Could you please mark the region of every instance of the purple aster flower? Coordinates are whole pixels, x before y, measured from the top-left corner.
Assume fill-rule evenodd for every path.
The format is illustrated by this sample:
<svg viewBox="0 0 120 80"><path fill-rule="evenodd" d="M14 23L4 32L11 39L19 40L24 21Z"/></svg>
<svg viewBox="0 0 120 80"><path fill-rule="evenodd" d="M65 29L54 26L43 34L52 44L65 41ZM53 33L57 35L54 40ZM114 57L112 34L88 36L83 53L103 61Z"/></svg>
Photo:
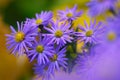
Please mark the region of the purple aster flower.
<svg viewBox="0 0 120 80"><path fill-rule="evenodd" d="M58 15L60 18L60 20L66 20L71 21L76 19L76 18L81 16L82 15L82 11L77 12L76 9L77 11L77 5L76 5L71 9L66 8L66 11L58 11Z"/></svg>
<svg viewBox="0 0 120 80"><path fill-rule="evenodd" d="M115 29L115 27L118 28L115 26L116 27L108 26L105 31L103 35L101 41L102 39L101 44L106 44L110 46L111 45L116 43L117 42L119 42L120 38L119 31ZM118 43L117 43L117 44L118 44ZM120 45L120 44L119 44L119 45Z"/></svg>
<svg viewBox="0 0 120 80"><path fill-rule="evenodd" d="M54 43L62 47L63 46L68 42L70 42L71 43L73 39L72 35L73 31L74 30L70 29L71 25L68 23L69 24L64 23L60 25L59 24L58 20L57 22L52 22L52 27L50 28L45 27L46 30L52 34L47 34L49 38L50 36L51 40L51 41L49 42Z"/></svg>
<svg viewBox="0 0 120 80"><path fill-rule="evenodd" d="M53 46L50 44L49 43L50 38L47 37L49 36L46 36L43 38L40 37L40 40L37 42L36 40L35 42L30 48L30 49L27 54L28 54L28 57L30 57L30 62L34 60L35 59L37 59L37 63L40 65L43 64L47 64L45 63L49 62L49 57L52 56L53 50Z"/></svg>
<svg viewBox="0 0 120 80"><path fill-rule="evenodd" d="M115 2L116 4L117 0L91 0L91 2L87 3L87 5L90 9L89 10L89 15L92 16L96 16L101 14L108 10L111 10L115 8Z"/></svg>
<svg viewBox="0 0 120 80"><path fill-rule="evenodd" d="M41 76L43 80L52 80L50 79L52 75L53 76L54 76L54 72L57 70L60 70L60 67L67 68L66 66L67 64L66 60L67 62L67 58L65 58L66 54L65 56L66 48L64 48L60 50L61 49L57 47L54 52L54 53L50 58L50 62L47 63L43 65L44 64L40 65L36 65L35 69L34 67L35 73L36 74L37 74L39 79Z"/></svg>
<svg viewBox="0 0 120 80"><path fill-rule="evenodd" d="M37 78L35 79L39 80L37 79L42 78L42 80L50 80L50 79L52 75L53 74L49 71L48 66L47 64L43 65L40 65L36 64L34 68L34 72L37 76Z"/></svg>
<svg viewBox="0 0 120 80"><path fill-rule="evenodd" d="M113 44L117 43L118 44L120 39L120 35L119 28L120 30L120 25L119 21L120 21L119 17L112 17L114 18L109 18L107 19L107 23L105 25L105 29L103 34L101 38L101 44L105 44L109 46L111 46Z"/></svg>
<svg viewBox="0 0 120 80"><path fill-rule="evenodd" d="M102 34L104 31L104 27L102 26L102 22L99 22L96 26L96 20L94 20L93 24L91 20L90 25L89 27L86 22L87 21L84 22L85 26L86 27L82 27L81 25L80 30L83 30L80 32L76 32L77 37L78 35L78 40L83 41L86 43L98 43L100 41Z"/></svg>
<svg viewBox="0 0 120 80"><path fill-rule="evenodd" d="M31 19L32 21L32 23L31 24L35 26L43 25L44 26L48 25L53 16L52 12L51 11L47 12L48 11L43 12L43 10L40 14L36 14L36 18L35 19Z"/></svg>
<svg viewBox="0 0 120 80"><path fill-rule="evenodd" d="M5 35L7 36L7 43L6 43L8 48L11 52L11 54L12 52L15 56L17 52L18 54L19 55L20 55L24 53L26 51L28 51L28 46L32 46L32 41L34 41L35 37L37 34L36 32L35 32L37 28L32 26L31 25L26 23L26 24L21 23L21 25L17 22L18 31L17 31L11 26L10 26L12 33L10 34Z"/></svg>
<svg viewBox="0 0 120 80"><path fill-rule="evenodd" d="M65 62L69 59L65 58L66 56L65 51L66 53L66 47L61 49L61 51L59 47L58 46L55 50L53 56L49 59L51 60L49 64L49 66L50 72L54 73L55 70L60 70L60 67L62 67L66 69L67 67L67 62Z"/></svg>

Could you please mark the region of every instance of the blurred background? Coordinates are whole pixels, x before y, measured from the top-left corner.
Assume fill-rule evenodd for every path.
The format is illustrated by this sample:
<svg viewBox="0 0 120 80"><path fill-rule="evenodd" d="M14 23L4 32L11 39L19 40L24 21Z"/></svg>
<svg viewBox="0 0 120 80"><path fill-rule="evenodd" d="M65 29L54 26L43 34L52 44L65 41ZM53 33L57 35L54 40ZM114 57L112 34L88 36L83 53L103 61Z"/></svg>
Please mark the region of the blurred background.
<svg viewBox="0 0 120 80"><path fill-rule="evenodd" d="M74 6L74 4L77 4L79 9L77 10L87 10L86 3L90 0L0 0L0 80L29 80L33 79L35 75L33 73L33 69L32 71L33 65L34 64L29 63L28 59L24 55L20 57L12 56L14 55L9 54L9 50L8 52L5 45L5 38L6 40L5 34L11 33L10 32L9 26L11 25L15 27L16 29L16 21L20 21L19 22L23 21L27 18L31 18L36 16L35 15L36 13L40 13L43 10L49 10L53 11L56 16L57 9L58 10L63 10L67 7L71 7L70 8ZM88 19L89 18L84 16L84 19Z"/></svg>

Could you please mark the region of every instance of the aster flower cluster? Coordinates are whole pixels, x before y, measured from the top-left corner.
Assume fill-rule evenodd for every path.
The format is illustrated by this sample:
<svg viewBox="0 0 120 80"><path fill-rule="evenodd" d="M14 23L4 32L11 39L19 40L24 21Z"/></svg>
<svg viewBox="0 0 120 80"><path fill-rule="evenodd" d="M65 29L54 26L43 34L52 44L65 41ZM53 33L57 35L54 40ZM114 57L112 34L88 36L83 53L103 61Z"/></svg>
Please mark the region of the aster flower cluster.
<svg viewBox="0 0 120 80"><path fill-rule="evenodd" d="M51 77L56 75L55 74L55 73L61 71L61 70L67 73L71 73L74 69L79 74L77 74L81 80L120 80L120 73L119 69L120 65L119 59L120 61L120 53L119 49L120 43L120 31L119 33L120 26L120 22L119 24L120 18L119 13L115 12L116 13L114 17L107 18L106 22L101 21L97 22L96 18L93 22L92 18L89 25L85 20L84 22L85 26L78 25L78 26L75 30L73 27L74 20L75 20L82 16L83 12L84 11L77 11L77 5L75 5L72 9L66 8L66 10L59 10L58 12L57 19L53 19L54 17L53 13L50 11L43 11L39 14L36 14L36 17L31 19L32 18L27 18L26 21L21 22L21 23L17 22L17 26L18 28L16 31L13 26L10 26L11 32L12 30L11 34L6 34L7 38L6 44L8 49L11 53L12 54L20 56L24 54L27 56L30 62L35 62L34 67L33 69L35 74L37 75L37 79L41 77L42 79L43 80L52 80ZM112 9L112 11L115 11L115 4L118 0L91 0L91 2L87 4L90 8L89 13L90 15L95 16L100 14L104 12L108 9ZM79 53L77 50L77 43L81 43L82 41L84 44L80 49L83 50ZM102 8L104 7L105 9ZM95 10L100 10L98 11Z"/></svg>

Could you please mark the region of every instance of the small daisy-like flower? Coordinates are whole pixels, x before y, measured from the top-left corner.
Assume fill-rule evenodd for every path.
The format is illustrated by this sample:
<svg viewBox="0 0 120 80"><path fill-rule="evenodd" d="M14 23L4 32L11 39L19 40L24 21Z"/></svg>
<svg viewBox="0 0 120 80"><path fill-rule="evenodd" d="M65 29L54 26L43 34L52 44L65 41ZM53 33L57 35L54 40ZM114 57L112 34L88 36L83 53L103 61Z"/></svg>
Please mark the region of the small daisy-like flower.
<svg viewBox="0 0 120 80"><path fill-rule="evenodd" d="M20 55L24 53L26 51L28 51L28 46L32 46L32 41L34 41L35 37L37 34L36 32L35 32L37 28L29 25L29 24L26 23L26 24L21 23L21 26L17 21L18 31L16 31L11 25L10 27L12 31L12 33L10 34L6 34L7 38L7 45L9 50L11 50L11 54L12 52L15 56L17 52L18 54L19 55Z"/></svg>
<svg viewBox="0 0 120 80"><path fill-rule="evenodd" d="M35 59L37 59L37 63L40 65L43 64L47 64L45 63L49 62L49 57L52 56L53 48L54 47L50 44L49 43L50 38L49 40L47 36L46 36L42 39L41 37L40 40L37 42L36 40L35 42L30 48L30 49L27 53L28 57L30 57L30 62L34 60Z"/></svg>
<svg viewBox="0 0 120 80"><path fill-rule="evenodd" d="M91 20L90 25L89 27L86 22L85 20L84 24L85 22L85 27L80 27L80 30L83 30L80 32L76 32L77 37L78 35L78 40L83 41L86 43L95 43L99 42L103 32L104 32L104 29L101 22L99 22L96 26L96 21L93 22L93 24Z"/></svg>
<svg viewBox="0 0 120 80"><path fill-rule="evenodd" d="M82 11L77 12L76 9L77 11L77 5L76 5L71 9L66 8L66 11L58 11L58 15L60 18L60 20L66 20L71 21L76 19L76 18L81 16L82 15Z"/></svg>
<svg viewBox="0 0 120 80"><path fill-rule="evenodd" d="M41 25L45 26L49 23L53 16L53 15L51 11L47 12L48 11L43 12L43 10L40 14L36 14L36 18L35 19L31 19L32 21L32 25L37 26Z"/></svg>
<svg viewBox="0 0 120 80"><path fill-rule="evenodd" d="M50 80L52 73L49 71L47 63L46 65L40 65L36 64L34 68L34 72L37 76L37 79L42 78L42 80Z"/></svg>
<svg viewBox="0 0 120 80"><path fill-rule="evenodd" d="M89 10L89 15L92 16L96 16L101 14L108 10L116 8L115 7L115 2L116 4L117 0L91 0L91 2L87 3L87 5L90 9Z"/></svg>
<svg viewBox="0 0 120 80"><path fill-rule="evenodd" d="M106 49L108 49L111 48L111 49L116 48L117 49L118 46L120 46L120 32L119 32L119 28L120 28L118 25L118 24L115 24L113 26L114 20L113 23L112 22L111 23L109 23L106 25L107 28L105 30L102 37L101 37L102 39L101 39L101 43L100 43L101 45L106 46ZM115 23L116 23L116 22ZM119 27L119 28L118 27ZM105 48L104 49L105 49Z"/></svg>
<svg viewBox="0 0 120 80"><path fill-rule="evenodd" d="M54 73L55 70L60 70L60 67L67 68L66 65L67 67L67 62L65 62L69 59L65 58L66 57L65 53L66 51L66 47L61 49L57 47L55 50L53 55L50 59L49 67L50 71L50 72Z"/></svg>
<svg viewBox="0 0 120 80"><path fill-rule="evenodd" d="M49 42L54 43L62 47L63 46L68 42L70 42L71 43L73 39L72 34L73 30L69 28L72 26L68 23L69 24L64 23L60 25L59 26L59 22L54 23L56 22L52 22L52 27L50 28L46 28L46 27L44 28L52 34L47 34L49 38L50 36L51 40L51 41Z"/></svg>

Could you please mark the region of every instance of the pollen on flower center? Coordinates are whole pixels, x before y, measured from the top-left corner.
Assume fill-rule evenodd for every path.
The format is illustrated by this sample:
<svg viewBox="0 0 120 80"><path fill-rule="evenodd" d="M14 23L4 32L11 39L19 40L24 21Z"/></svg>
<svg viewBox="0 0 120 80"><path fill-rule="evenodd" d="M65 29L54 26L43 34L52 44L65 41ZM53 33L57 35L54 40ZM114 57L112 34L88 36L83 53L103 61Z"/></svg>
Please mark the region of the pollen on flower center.
<svg viewBox="0 0 120 80"><path fill-rule="evenodd" d="M93 31L92 30L88 30L86 33L87 38L88 37L91 37L93 35Z"/></svg>
<svg viewBox="0 0 120 80"><path fill-rule="evenodd" d="M66 17L67 16L68 17L72 17L74 15L71 13L67 13Z"/></svg>
<svg viewBox="0 0 120 80"><path fill-rule="evenodd" d="M58 57L57 54L54 54L52 58L51 57L51 61L56 61Z"/></svg>
<svg viewBox="0 0 120 80"><path fill-rule="evenodd" d="M41 24L42 23L42 19L37 19L36 22L36 24Z"/></svg>
<svg viewBox="0 0 120 80"><path fill-rule="evenodd" d="M36 50L38 53L42 53L44 51L44 47L42 45L38 45L36 48Z"/></svg>
<svg viewBox="0 0 120 80"><path fill-rule="evenodd" d="M109 33L107 37L109 39L107 40L113 41L116 37L115 33L111 32L112 33Z"/></svg>
<svg viewBox="0 0 120 80"><path fill-rule="evenodd" d="M23 32L17 32L15 35L15 40L16 42L20 42L23 41L25 36Z"/></svg>
<svg viewBox="0 0 120 80"><path fill-rule="evenodd" d="M61 30L57 30L55 33L55 36L59 38L63 35L63 32Z"/></svg>

